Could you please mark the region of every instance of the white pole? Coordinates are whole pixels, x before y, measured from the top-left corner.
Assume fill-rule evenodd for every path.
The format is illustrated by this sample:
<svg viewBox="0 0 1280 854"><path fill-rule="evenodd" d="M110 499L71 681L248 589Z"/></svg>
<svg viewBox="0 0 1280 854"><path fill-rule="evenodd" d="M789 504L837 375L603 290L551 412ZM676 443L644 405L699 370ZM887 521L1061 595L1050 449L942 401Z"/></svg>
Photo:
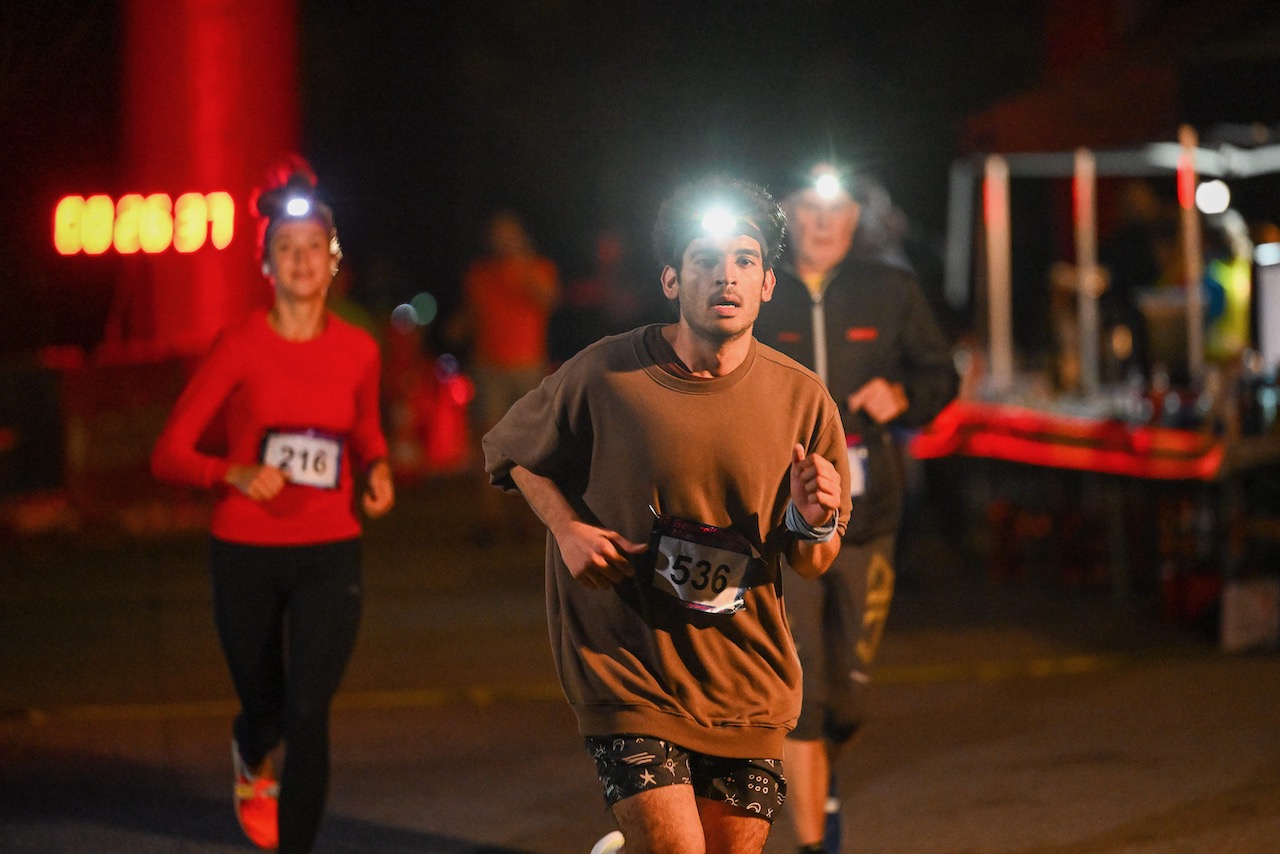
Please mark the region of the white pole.
<svg viewBox="0 0 1280 854"><path fill-rule="evenodd" d="M989 354L992 392L996 394L1006 393L1012 389L1014 376L1012 330L1011 244L1009 194L1009 171L1007 161L998 154L986 157L983 197L983 205L986 240Z"/></svg>
<svg viewBox="0 0 1280 854"><path fill-rule="evenodd" d="M1074 195L1074 214L1078 292L1078 337L1081 392L1086 396L1096 396L1100 387L1098 348L1100 331L1097 298L1098 270L1097 261L1096 204L1096 165L1094 155L1087 148L1079 148L1075 153Z"/></svg>
<svg viewBox="0 0 1280 854"><path fill-rule="evenodd" d="M1180 157L1178 167L1178 195L1181 212L1181 235L1185 274L1188 373L1193 388L1198 388L1203 378L1204 364L1202 280L1203 276L1203 255L1200 222L1195 202L1195 192L1197 183L1196 154L1198 139L1195 130L1189 125L1182 125L1179 130Z"/></svg>

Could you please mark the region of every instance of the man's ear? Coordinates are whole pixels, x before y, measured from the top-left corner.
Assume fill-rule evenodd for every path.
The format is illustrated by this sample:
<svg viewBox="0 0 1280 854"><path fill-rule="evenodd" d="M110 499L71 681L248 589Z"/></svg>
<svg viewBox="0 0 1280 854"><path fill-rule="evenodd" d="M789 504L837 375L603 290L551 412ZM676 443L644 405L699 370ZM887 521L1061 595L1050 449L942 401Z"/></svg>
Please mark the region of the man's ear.
<svg viewBox="0 0 1280 854"><path fill-rule="evenodd" d="M765 271L761 295L761 301L766 302L770 301L776 284L776 275L772 267Z"/></svg>
<svg viewBox="0 0 1280 854"><path fill-rule="evenodd" d="M664 266L660 275L664 296L669 300L677 300L679 292L679 279L678 272L670 266Z"/></svg>

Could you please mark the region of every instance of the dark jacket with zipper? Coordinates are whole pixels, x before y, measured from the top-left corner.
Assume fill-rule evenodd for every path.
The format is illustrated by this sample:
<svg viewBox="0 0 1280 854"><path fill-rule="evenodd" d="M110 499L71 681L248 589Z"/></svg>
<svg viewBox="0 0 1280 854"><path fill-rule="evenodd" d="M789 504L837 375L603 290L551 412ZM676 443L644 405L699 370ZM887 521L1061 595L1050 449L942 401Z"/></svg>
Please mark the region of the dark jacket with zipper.
<svg viewBox="0 0 1280 854"><path fill-rule="evenodd" d="M902 460L891 430L922 427L931 420L955 397L959 383L949 346L917 281L910 272L872 259L847 258L829 276L816 300L794 271L782 264L776 269L777 283L771 302L764 305L754 328L755 338L817 371L815 342L815 303L819 308L826 340L826 381L841 412L847 436L866 446L866 493L857 499L844 539L859 543L899 530L906 488ZM847 398L876 376L904 386L909 408L895 420L881 426L865 413L849 413Z"/></svg>

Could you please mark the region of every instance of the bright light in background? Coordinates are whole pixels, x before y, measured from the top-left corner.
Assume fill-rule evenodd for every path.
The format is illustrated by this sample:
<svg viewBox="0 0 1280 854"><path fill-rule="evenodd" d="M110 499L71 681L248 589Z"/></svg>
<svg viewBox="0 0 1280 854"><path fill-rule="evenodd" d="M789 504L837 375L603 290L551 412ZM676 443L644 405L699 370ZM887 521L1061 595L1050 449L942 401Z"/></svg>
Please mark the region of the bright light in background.
<svg viewBox="0 0 1280 854"><path fill-rule="evenodd" d="M229 193L222 191L216 191L205 196L210 224L210 240L215 249L224 249L230 244L234 234L235 208L233 199Z"/></svg>
<svg viewBox="0 0 1280 854"><path fill-rule="evenodd" d="M196 193L186 193L178 197L174 207L173 247L180 253L189 253L198 249L206 242L208 214L207 204L203 195Z"/></svg>
<svg viewBox="0 0 1280 854"><path fill-rule="evenodd" d="M399 332L406 334L416 327L429 325L436 317L438 312L438 305L436 299L431 294L423 292L416 295L408 302L398 306L391 312L391 324Z"/></svg>
<svg viewBox="0 0 1280 854"><path fill-rule="evenodd" d="M209 242L217 249L225 249L234 237L235 204L229 193L218 191L209 194L183 193L176 202L166 193L126 194L113 202L108 195L67 196L59 201L54 210L53 240L56 251L63 255L102 255L110 248L123 255L162 252L171 247L180 253L193 253Z"/></svg>
<svg viewBox="0 0 1280 854"><path fill-rule="evenodd" d="M1177 194L1180 207L1184 210L1190 210L1194 204L1196 172L1195 171L1193 158L1184 152L1178 158L1176 171Z"/></svg>
<svg viewBox="0 0 1280 854"><path fill-rule="evenodd" d="M100 255L110 247L112 239L112 223L114 216L114 205L107 195L94 195L85 200L81 216L81 240L83 252L90 255Z"/></svg>
<svg viewBox="0 0 1280 854"><path fill-rule="evenodd" d="M159 253L173 243L174 226L172 212L173 206L172 199L166 194L150 194L144 201L139 222L139 235L142 250L147 253Z"/></svg>
<svg viewBox="0 0 1280 854"><path fill-rule="evenodd" d="M438 307L436 299L430 294L423 292L413 297L409 304L413 308L417 318L417 323L424 326L429 324L437 317Z"/></svg>
<svg viewBox="0 0 1280 854"><path fill-rule="evenodd" d="M701 224L704 231L712 237L723 237L730 234L735 225L737 220L729 210L721 205L708 210L702 219Z"/></svg>
<svg viewBox="0 0 1280 854"><path fill-rule="evenodd" d="M395 330L403 334L406 334L413 330L418 324L417 314L412 305L406 303L397 306L392 310L390 319L391 325Z"/></svg>
<svg viewBox="0 0 1280 854"><path fill-rule="evenodd" d="M1272 266L1280 264L1280 243L1266 243L1255 246L1254 257L1255 263L1259 266Z"/></svg>
<svg viewBox="0 0 1280 854"><path fill-rule="evenodd" d="M836 198L842 191L841 183L838 177L834 173L826 172L817 177L814 183L815 189L820 197L828 200Z"/></svg>
<svg viewBox="0 0 1280 854"><path fill-rule="evenodd" d="M1197 188L1195 194L1195 200L1196 206L1202 213L1210 215L1222 213L1228 209L1230 202L1230 191L1226 184L1218 179L1202 182Z"/></svg>
<svg viewBox="0 0 1280 854"><path fill-rule="evenodd" d="M139 194L126 194L117 201L113 238L113 246L119 254L133 254L141 250L139 227L141 211L145 203L144 197Z"/></svg>

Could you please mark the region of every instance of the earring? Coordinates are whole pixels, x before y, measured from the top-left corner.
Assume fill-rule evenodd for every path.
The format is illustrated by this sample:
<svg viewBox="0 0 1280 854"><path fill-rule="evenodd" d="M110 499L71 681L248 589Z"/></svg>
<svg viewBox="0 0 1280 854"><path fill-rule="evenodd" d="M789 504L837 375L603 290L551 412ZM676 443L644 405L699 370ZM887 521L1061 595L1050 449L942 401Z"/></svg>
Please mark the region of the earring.
<svg viewBox="0 0 1280 854"><path fill-rule="evenodd" d="M270 277L270 265L266 263L263 263L261 269L264 277Z"/></svg>

